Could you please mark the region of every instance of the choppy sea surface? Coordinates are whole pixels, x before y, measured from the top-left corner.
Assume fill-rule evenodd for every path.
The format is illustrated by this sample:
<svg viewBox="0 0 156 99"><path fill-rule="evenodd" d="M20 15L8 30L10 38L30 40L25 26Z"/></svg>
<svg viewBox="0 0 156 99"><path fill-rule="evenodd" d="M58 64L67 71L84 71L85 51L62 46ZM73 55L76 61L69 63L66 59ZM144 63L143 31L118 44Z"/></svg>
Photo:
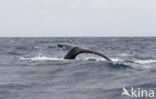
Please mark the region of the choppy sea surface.
<svg viewBox="0 0 156 99"><path fill-rule="evenodd" d="M130 89L131 87L145 89L151 89L156 91L156 37L100 37L86 38L88 37L70 38L65 38L60 38L0 38L0 99L130 99L133 97L123 96L122 97L123 87ZM107 56L113 60L113 62L109 62L102 58L98 56L89 54L84 54L80 55L74 60L64 60L63 57L68 51L65 49L60 50L57 46L58 43L68 43L73 44L91 49L103 53ZM139 99L145 99L143 97Z"/></svg>

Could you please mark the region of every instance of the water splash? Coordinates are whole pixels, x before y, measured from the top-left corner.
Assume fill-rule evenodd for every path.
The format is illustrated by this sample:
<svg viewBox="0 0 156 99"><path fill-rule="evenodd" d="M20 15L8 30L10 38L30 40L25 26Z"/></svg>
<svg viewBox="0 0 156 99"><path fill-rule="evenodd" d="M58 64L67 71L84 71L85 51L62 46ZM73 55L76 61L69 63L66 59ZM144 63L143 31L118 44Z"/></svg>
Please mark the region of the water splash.
<svg viewBox="0 0 156 99"><path fill-rule="evenodd" d="M60 48L61 58L63 58L63 53L62 48Z"/></svg>

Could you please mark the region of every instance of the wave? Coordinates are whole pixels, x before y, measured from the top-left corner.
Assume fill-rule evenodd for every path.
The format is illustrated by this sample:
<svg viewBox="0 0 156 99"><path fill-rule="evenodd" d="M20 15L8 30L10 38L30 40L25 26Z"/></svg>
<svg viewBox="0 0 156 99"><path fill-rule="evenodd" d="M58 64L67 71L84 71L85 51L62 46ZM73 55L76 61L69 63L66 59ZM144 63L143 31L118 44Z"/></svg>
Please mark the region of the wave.
<svg viewBox="0 0 156 99"><path fill-rule="evenodd" d="M78 59L74 60L75 61L82 61L84 62L82 63L87 65L88 64L83 61L88 61L98 62L95 64L99 64L99 62L102 62L102 64L109 65L111 68L112 66L116 68L122 68L120 67L124 68L122 67L135 68L150 69L152 68L153 69L155 64L153 65L151 64L156 63L156 60L134 60L136 61L132 60L123 60L119 58L112 58L110 59L114 62L109 62L103 58L87 57L86 58L80 59ZM58 63L63 62L72 62L74 61L72 60L69 60L58 57L54 57L40 56L41 55L37 56L31 58L21 57L20 60L24 60L39 61L51 61L60 62Z"/></svg>
<svg viewBox="0 0 156 99"><path fill-rule="evenodd" d="M155 64L156 64L156 60L138 60L134 61L134 63L139 65L137 66L145 69L150 69L155 70L156 69Z"/></svg>
<svg viewBox="0 0 156 99"><path fill-rule="evenodd" d="M52 57L42 56L38 55L40 56L37 56L30 58L21 57L20 59L22 60L26 60L39 61L44 61L48 60L57 61L67 61L67 59L65 59L57 57ZM78 60L87 60L100 61L108 61L103 58L87 57L83 59L75 59ZM117 62L121 60L118 58L112 58L110 59L114 62Z"/></svg>
<svg viewBox="0 0 156 99"><path fill-rule="evenodd" d="M136 60L135 63L141 64L145 64L156 63L156 60Z"/></svg>
<svg viewBox="0 0 156 99"><path fill-rule="evenodd" d="M105 59L100 57L100 58L91 57L87 57L83 59L85 60L89 60L102 61L108 61ZM122 60L118 58L110 58L113 62L118 62Z"/></svg>
<svg viewBox="0 0 156 99"><path fill-rule="evenodd" d="M44 61L48 60L57 61L63 61L64 59L63 58L53 57L39 56L31 58L26 58L22 57L19 59L23 60L27 60L38 61Z"/></svg>

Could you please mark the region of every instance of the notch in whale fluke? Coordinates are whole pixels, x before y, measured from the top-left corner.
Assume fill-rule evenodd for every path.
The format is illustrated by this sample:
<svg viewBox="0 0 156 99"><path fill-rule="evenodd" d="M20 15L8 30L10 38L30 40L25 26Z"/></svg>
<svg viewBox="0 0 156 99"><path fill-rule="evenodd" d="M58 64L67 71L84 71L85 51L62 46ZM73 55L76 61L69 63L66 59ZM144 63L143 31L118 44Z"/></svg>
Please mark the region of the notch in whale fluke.
<svg viewBox="0 0 156 99"><path fill-rule="evenodd" d="M94 54L100 56L104 58L108 61L113 61L111 59L99 52L94 51L86 48L82 48L75 45L64 43L59 43L57 46L61 48L65 47L65 48L69 50L67 54L65 55L64 59L75 59L77 55L78 55L82 53L89 53Z"/></svg>

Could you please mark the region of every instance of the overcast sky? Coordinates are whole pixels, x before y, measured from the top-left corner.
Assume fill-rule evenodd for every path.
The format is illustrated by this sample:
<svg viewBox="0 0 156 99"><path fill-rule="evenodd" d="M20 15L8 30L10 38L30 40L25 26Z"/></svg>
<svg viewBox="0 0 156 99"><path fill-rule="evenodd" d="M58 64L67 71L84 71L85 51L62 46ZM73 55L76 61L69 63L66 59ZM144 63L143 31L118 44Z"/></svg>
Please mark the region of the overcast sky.
<svg viewBox="0 0 156 99"><path fill-rule="evenodd" d="M56 36L156 36L156 0L0 0L0 36L51 36L49 37Z"/></svg>

